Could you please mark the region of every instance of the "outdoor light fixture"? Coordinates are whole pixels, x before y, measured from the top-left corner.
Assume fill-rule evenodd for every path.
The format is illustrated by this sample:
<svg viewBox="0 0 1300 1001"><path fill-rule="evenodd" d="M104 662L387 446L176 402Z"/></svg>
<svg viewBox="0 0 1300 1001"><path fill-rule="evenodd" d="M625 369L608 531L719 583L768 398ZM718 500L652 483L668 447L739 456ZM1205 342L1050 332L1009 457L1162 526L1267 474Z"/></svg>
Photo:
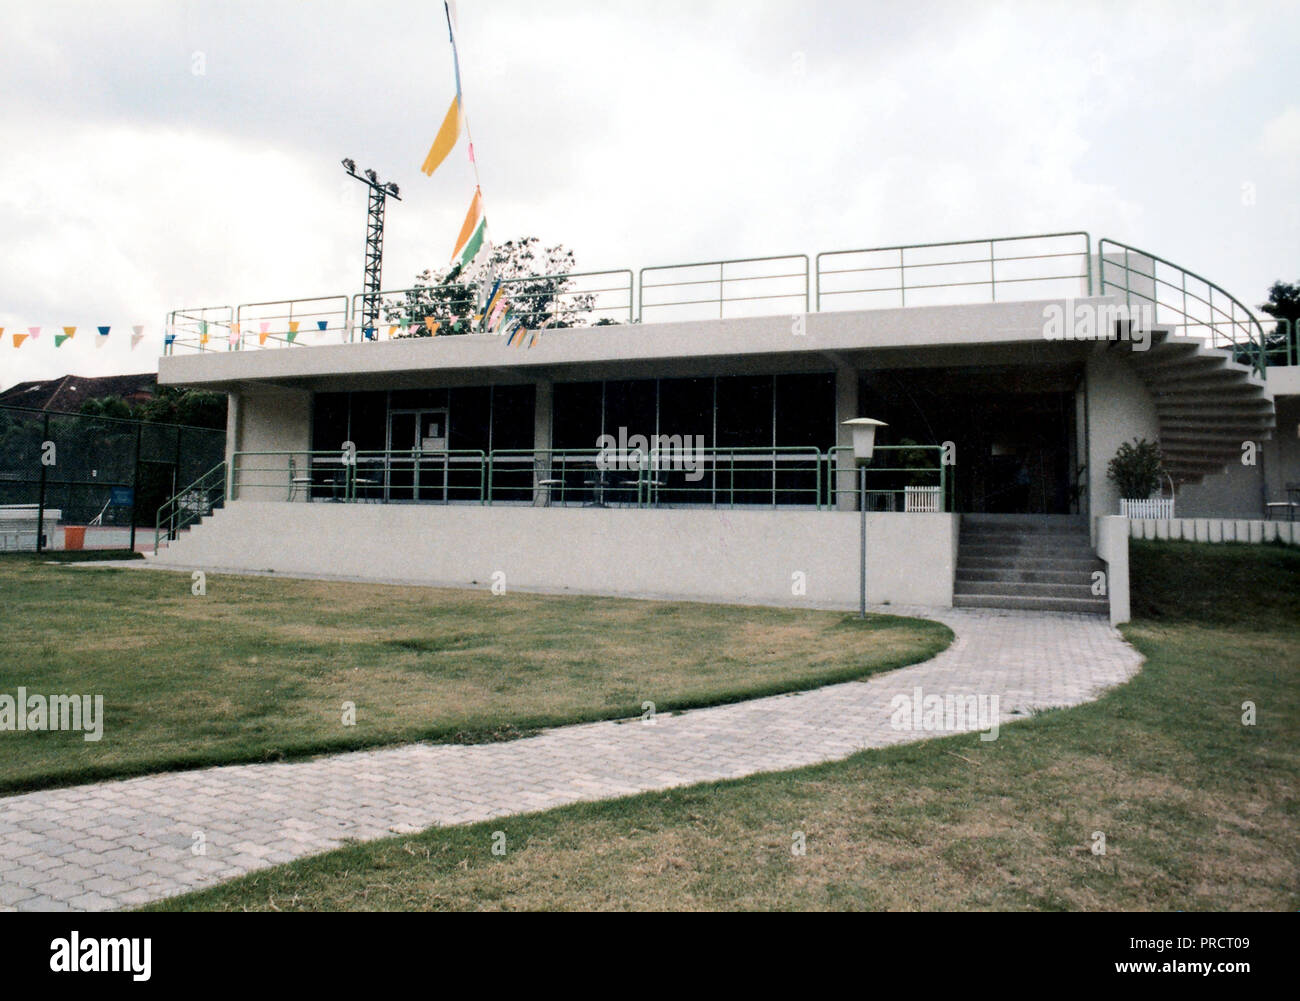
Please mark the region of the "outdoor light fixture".
<svg viewBox="0 0 1300 1001"><path fill-rule="evenodd" d="M379 182L374 169L366 169L363 176L357 174L355 161L350 158L343 158L341 163L349 175L367 184L369 188L369 203L363 283L361 325L363 331L373 328L378 319L385 203L388 197L400 200L399 187L393 182Z"/></svg>
<svg viewBox="0 0 1300 1001"><path fill-rule="evenodd" d="M860 462L868 461L873 457L876 428L889 426L884 422L870 418L855 418L841 422L843 426L850 427L852 431L854 456Z"/></svg>
<svg viewBox="0 0 1300 1001"><path fill-rule="evenodd" d="M889 426L884 422L875 419L862 417L842 421L842 426L851 428L852 432L854 457L859 469L860 543L860 595L859 618L865 620L866 612L867 550L866 519L866 466L874 455L876 428Z"/></svg>

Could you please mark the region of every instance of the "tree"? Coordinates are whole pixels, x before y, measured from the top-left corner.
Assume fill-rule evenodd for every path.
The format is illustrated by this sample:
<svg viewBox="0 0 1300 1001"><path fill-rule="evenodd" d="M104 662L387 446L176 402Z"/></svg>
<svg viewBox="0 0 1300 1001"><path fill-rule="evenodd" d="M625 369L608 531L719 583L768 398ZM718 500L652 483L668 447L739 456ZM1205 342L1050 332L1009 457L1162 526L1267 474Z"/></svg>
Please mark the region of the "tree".
<svg viewBox="0 0 1300 1001"><path fill-rule="evenodd" d="M1158 445L1143 438L1123 443L1108 464L1107 477L1117 484L1121 497L1127 499L1146 499L1159 489L1164 472L1163 457Z"/></svg>
<svg viewBox="0 0 1300 1001"><path fill-rule="evenodd" d="M414 288L405 293L401 302L385 307L384 318L388 324L409 323L401 336L414 337L431 336L424 319L431 318L440 323L439 335L471 333L475 328L472 318L478 307L479 285L489 280L501 279L503 293L512 312L526 329L569 327L581 325L594 306L595 295L573 291L573 281L565 277L575 269L574 253L560 245L542 249L537 237L526 237L494 246L486 259L476 262L463 272L456 265L435 282L430 269L416 276Z"/></svg>
<svg viewBox="0 0 1300 1001"><path fill-rule="evenodd" d="M143 421L153 423L174 423L221 430L226 429L226 396L219 393L169 386L159 386L155 397L137 407L134 416Z"/></svg>
<svg viewBox="0 0 1300 1001"><path fill-rule="evenodd" d="M1296 328L1300 320L1300 281L1289 283L1277 281L1269 288L1269 300L1260 309L1278 321L1276 329L1265 337L1265 349L1273 364L1300 364L1300 331Z"/></svg>

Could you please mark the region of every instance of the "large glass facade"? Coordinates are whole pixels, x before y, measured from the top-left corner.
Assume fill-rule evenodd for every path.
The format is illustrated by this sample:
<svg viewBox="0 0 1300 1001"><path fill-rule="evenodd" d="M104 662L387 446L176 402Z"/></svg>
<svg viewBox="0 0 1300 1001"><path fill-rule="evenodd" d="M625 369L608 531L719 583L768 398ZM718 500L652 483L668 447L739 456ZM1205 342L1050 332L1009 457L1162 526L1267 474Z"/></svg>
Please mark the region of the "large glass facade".
<svg viewBox="0 0 1300 1001"><path fill-rule="evenodd" d="M313 416L312 450L331 453L350 441L358 448L357 497L388 502L474 500L490 486L493 501L532 501L542 480L556 481L564 502L614 503L633 500L638 491L652 491L654 503L679 505L814 504L826 494L812 450L829 450L836 442L834 378L831 373L567 382L555 383L552 414L552 455L534 455L535 388L531 385L426 389L316 394ZM643 475L635 468L606 472L594 462L604 434L622 443L637 438L674 442L674 450L658 468ZM337 495L337 476L314 477L313 497ZM478 453L494 453L490 471L478 459ZM322 468L334 461L327 457L316 462Z"/></svg>

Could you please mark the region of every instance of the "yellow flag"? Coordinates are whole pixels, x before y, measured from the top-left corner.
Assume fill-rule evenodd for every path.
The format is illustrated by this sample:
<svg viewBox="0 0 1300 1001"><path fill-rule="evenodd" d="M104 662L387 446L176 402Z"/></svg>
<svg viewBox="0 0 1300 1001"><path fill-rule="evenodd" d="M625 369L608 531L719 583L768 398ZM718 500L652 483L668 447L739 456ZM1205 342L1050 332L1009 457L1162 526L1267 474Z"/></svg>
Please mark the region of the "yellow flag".
<svg viewBox="0 0 1300 1001"><path fill-rule="evenodd" d="M432 317L425 317L424 322L429 332L430 336L436 336L441 323Z"/></svg>
<svg viewBox="0 0 1300 1001"><path fill-rule="evenodd" d="M430 176L444 160L457 143L461 130L460 102L458 95L453 98L446 116L429 151L421 168L423 173Z"/></svg>
<svg viewBox="0 0 1300 1001"><path fill-rule="evenodd" d="M459 255L473 234L481 212L481 190L476 187L476 191L456 241L455 247L451 255L453 260Z"/></svg>

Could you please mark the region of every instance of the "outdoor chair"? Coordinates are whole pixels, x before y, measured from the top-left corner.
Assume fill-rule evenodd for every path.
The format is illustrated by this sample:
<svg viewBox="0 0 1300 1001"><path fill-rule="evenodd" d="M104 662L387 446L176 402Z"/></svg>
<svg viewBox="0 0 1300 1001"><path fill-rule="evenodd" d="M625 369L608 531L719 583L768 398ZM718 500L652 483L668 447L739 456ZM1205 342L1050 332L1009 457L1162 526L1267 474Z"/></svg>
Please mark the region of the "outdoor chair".
<svg viewBox="0 0 1300 1001"><path fill-rule="evenodd" d="M1285 484L1285 490L1288 498L1284 501L1265 502L1265 520L1271 520L1275 511L1286 511L1288 521L1294 521L1297 513L1300 509L1300 482L1290 482Z"/></svg>

